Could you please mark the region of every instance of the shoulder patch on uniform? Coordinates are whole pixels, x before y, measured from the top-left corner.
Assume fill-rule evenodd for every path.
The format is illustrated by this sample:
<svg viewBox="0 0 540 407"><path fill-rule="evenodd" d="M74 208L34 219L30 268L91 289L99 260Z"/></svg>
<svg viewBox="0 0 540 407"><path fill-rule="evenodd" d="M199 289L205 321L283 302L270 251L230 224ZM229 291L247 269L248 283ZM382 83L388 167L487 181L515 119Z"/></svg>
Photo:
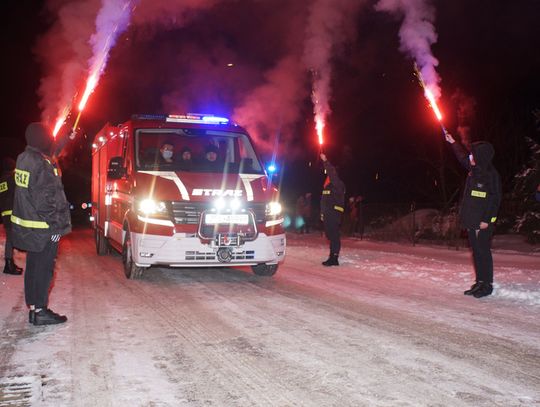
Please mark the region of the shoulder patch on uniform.
<svg viewBox="0 0 540 407"><path fill-rule="evenodd" d="M8 190L8 186L7 181L0 183L0 193L4 192Z"/></svg>
<svg viewBox="0 0 540 407"><path fill-rule="evenodd" d="M16 169L15 168L15 172L14 177L16 185L21 187L28 188L30 175L30 172L24 170Z"/></svg>

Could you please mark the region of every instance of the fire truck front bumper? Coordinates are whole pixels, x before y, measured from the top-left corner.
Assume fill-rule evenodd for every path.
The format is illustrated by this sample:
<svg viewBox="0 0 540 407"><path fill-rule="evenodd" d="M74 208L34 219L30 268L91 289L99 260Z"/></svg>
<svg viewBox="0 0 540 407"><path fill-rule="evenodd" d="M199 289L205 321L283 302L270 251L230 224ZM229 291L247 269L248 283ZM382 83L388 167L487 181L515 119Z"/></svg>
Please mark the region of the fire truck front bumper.
<svg viewBox="0 0 540 407"><path fill-rule="evenodd" d="M172 236L164 236L135 233L131 236L133 246L132 251L133 259L137 266L146 267L157 265L176 267L216 267L249 266L263 263L268 264L276 264L284 260L286 248L286 239L285 234L274 235L270 236L260 232L255 240L245 242L238 246L219 246L213 243L204 245L197 236L182 233L178 233Z"/></svg>

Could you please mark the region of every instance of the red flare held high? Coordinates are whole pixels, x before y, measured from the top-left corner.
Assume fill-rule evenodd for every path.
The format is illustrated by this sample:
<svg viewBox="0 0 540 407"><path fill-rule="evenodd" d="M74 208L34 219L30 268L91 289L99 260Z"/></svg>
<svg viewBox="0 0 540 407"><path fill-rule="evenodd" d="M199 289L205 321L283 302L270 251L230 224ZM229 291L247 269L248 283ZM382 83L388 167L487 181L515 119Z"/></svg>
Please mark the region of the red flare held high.
<svg viewBox="0 0 540 407"><path fill-rule="evenodd" d="M315 121L316 125L316 130L318 138L319 147L322 148L323 142L323 130L325 126L323 119L319 117L316 117Z"/></svg>
<svg viewBox="0 0 540 407"><path fill-rule="evenodd" d="M417 77L420 84L424 91L424 95L428 101L442 129L443 132L446 136L447 131L442 121L443 117L441 112L438 106L434 95L432 91L427 86L424 81L423 77L416 63L414 64L415 74Z"/></svg>

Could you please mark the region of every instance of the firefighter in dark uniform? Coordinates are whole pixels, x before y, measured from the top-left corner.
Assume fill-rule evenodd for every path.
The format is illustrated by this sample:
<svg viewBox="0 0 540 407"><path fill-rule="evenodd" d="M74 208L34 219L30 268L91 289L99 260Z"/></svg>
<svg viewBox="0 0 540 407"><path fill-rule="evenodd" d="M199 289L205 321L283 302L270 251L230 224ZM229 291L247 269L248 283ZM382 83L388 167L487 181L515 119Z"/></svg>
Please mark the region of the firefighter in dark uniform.
<svg viewBox="0 0 540 407"><path fill-rule="evenodd" d="M15 193L13 209L11 217L14 246L27 251L27 258L24 282L26 302L30 309L28 321L36 325L45 325L63 323L67 318L54 312L48 308L48 298L54 270L54 264L60 238L71 231L71 225L69 207L59 172L49 155L52 147L52 136L47 128L42 123L31 123L26 130L27 148L17 158L15 173Z"/></svg>
<svg viewBox="0 0 540 407"><path fill-rule="evenodd" d="M323 163L325 171L327 175L324 184L321 199L321 219L323 222L325 234L330 242L330 251L329 258L325 261L321 263L325 266L339 266L338 259L341 247L340 234L340 227L341 219L344 209L345 185L339 177L335 168L327 159L326 155L321 152L320 157Z"/></svg>
<svg viewBox="0 0 540 407"><path fill-rule="evenodd" d="M494 231L495 223L501 199L501 182L499 174L492 164L494 149L490 143L483 141L472 143L470 155L464 149L448 132L445 138L451 145L458 160L468 172L460 208L460 220L462 225L467 231L470 244L472 249L476 277L475 282L464 294L479 298L490 295L493 290L493 263L491 251L491 239Z"/></svg>
<svg viewBox="0 0 540 407"><path fill-rule="evenodd" d="M2 161L2 174L0 180L0 209L3 223L6 235L4 256L5 260L5 267L2 273L14 275L22 275L23 269L16 265L13 258L13 251L11 225L11 217L13 205L14 189L15 191L14 177L15 161L9 157L4 157Z"/></svg>

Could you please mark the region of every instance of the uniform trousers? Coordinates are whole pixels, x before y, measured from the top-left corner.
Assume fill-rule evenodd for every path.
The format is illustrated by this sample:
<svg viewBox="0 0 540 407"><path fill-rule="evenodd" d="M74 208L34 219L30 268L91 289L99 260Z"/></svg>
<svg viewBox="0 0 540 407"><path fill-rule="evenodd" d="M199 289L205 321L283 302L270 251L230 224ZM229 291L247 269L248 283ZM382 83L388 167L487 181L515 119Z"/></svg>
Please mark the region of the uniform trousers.
<svg viewBox="0 0 540 407"><path fill-rule="evenodd" d="M27 306L33 305L37 308L46 308L48 305L48 297L54 271L54 266L58 248L58 242L48 241L44 249L40 252L27 251L26 267L24 275L25 297Z"/></svg>
<svg viewBox="0 0 540 407"><path fill-rule="evenodd" d="M6 235L5 245L4 256L5 259L8 260L13 258L13 254L12 235L11 224L10 222L8 226L8 223L4 221L4 227Z"/></svg>
<svg viewBox="0 0 540 407"><path fill-rule="evenodd" d="M324 226L325 236L329 239L330 243L330 255L339 255L341 246L340 234L341 212L335 210L331 210L324 214L323 220Z"/></svg>
<svg viewBox="0 0 540 407"><path fill-rule="evenodd" d="M493 263L491 249L491 239L493 232L493 227L491 226L485 229L481 229L477 230L473 229L467 229L470 245L472 249L476 278L476 282L481 281L488 283L493 283Z"/></svg>

